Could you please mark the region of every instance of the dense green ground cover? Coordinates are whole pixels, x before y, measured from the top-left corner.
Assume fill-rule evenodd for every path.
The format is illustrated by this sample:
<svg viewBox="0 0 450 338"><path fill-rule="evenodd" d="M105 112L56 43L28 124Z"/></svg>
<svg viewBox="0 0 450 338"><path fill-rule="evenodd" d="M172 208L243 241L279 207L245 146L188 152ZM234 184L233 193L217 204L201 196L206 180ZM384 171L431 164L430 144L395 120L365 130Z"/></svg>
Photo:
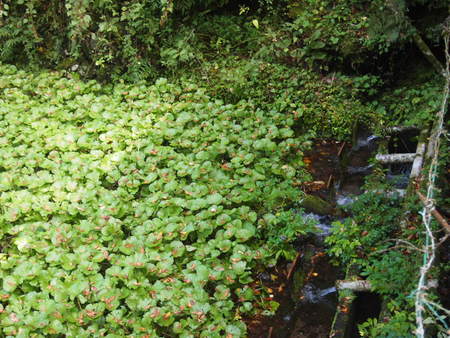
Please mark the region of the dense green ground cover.
<svg viewBox="0 0 450 338"><path fill-rule="evenodd" d="M442 45L441 32L448 6L447 1L290 0L228 1L194 0L158 1L0 0L0 62L13 63L34 71L26 73L8 65L0 65L0 230L1 264L0 325L5 335L66 334L76 336L111 335L188 336L194 332L204 336L246 335L240 316L271 308L271 304L253 306L258 300L248 286L255 270L274 263L279 256L292 257L290 241L310 227L288 210L303 195L296 187L308 178L302 165L302 152L310 146L309 140L315 137L349 141L355 126L361 124L381 133L386 125L426 125L433 121L439 104L442 82L410 41L417 31L438 56ZM331 253L342 262L363 264L367 276L390 305L388 322L369 322L361 329L378 337L396 331L401 336L411 332L413 320L409 295L411 281L396 277L396 268L408 277L419 264L419 255L394 250L389 241L397 237L423 244L414 218L406 231L397 228L398 206L370 193L353 206L354 219L338 224L329 240ZM365 220L383 206L383 216ZM42 72L43 66L60 72Z"/></svg>
<svg viewBox="0 0 450 338"><path fill-rule="evenodd" d="M186 83L183 87L172 85L162 78L154 86L101 85L93 81L86 83L55 72L33 75L2 64L0 68L0 187L1 287L0 320L3 334L23 337L54 334L82 337L106 335L110 337L137 336L193 336L194 332L208 337L242 336L246 329L239 316L252 310L253 292L247 285L252 279L252 268L272 262L281 245L307 229L307 225L292 213L283 209L301 198L301 192L293 186L306 177L302 161L302 150L308 146L308 136L295 137L293 129L294 116L257 110L249 103L226 105L205 95L202 89ZM277 241L273 229L278 226L277 233L287 224L286 238Z"/></svg>

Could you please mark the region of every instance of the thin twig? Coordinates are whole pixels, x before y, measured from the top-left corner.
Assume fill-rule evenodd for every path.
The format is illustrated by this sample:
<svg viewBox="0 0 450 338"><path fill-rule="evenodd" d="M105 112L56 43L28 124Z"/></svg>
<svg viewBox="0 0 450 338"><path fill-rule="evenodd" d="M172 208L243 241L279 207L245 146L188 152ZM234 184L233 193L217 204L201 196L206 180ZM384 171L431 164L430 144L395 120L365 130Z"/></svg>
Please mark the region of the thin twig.
<svg viewBox="0 0 450 338"><path fill-rule="evenodd" d="M446 234L439 242L437 245L437 247L441 246L449 237L449 234Z"/></svg>
<svg viewBox="0 0 450 338"><path fill-rule="evenodd" d="M328 181L327 182L326 189L329 189L330 186L332 181L333 176L332 173L329 177Z"/></svg>
<svg viewBox="0 0 450 338"><path fill-rule="evenodd" d="M273 327L270 327L269 329L267 338L272 338L273 332Z"/></svg>
<svg viewBox="0 0 450 338"><path fill-rule="evenodd" d="M426 301L435 307L439 309L445 313L450 316L450 310L446 309L439 304L430 300L425 296Z"/></svg>
<svg viewBox="0 0 450 338"><path fill-rule="evenodd" d="M287 277L288 282L291 278L296 267L301 256L301 255L300 251L296 256L288 272Z"/></svg>
<svg viewBox="0 0 450 338"><path fill-rule="evenodd" d="M423 250L417 247L410 242L406 240L400 239L388 239L383 241L380 243L389 242L402 243L407 245L414 249L415 250L419 251L423 251Z"/></svg>
<svg viewBox="0 0 450 338"><path fill-rule="evenodd" d="M337 154L337 158L338 156L339 158L346 144L345 140L340 147Z"/></svg>
<svg viewBox="0 0 450 338"><path fill-rule="evenodd" d="M377 250L367 255L369 256L373 256L373 255L391 251L391 250L400 249L413 249L423 253L427 252L426 251L422 249L417 248L413 246L413 247L405 245L395 245L395 246L384 249Z"/></svg>

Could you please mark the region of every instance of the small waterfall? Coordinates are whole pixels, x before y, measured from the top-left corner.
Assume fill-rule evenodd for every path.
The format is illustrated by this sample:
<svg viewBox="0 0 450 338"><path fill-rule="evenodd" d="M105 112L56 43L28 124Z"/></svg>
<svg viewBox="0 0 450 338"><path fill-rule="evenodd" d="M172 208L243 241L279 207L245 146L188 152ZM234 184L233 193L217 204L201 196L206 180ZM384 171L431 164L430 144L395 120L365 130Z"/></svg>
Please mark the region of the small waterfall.
<svg viewBox="0 0 450 338"><path fill-rule="evenodd" d="M355 151L357 151L361 149L366 147L370 148L373 146L374 142L380 138L380 136L375 135L371 135L365 138L358 138L357 141L352 150Z"/></svg>
<svg viewBox="0 0 450 338"><path fill-rule="evenodd" d="M315 287L314 285L310 284L306 284L303 290L303 301L306 302L313 303L317 303L322 302L324 297L334 292L336 292L336 288L334 286L321 290Z"/></svg>
<svg viewBox="0 0 450 338"><path fill-rule="evenodd" d="M336 196L336 204L339 206L344 206L352 204L354 201L354 199L352 197L344 195L339 194L337 195Z"/></svg>
<svg viewBox="0 0 450 338"><path fill-rule="evenodd" d="M307 220L313 220L315 224L314 224L318 231L317 235L322 236L326 236L330 235L331 231L331 220L329 216L323 216L312 213L306 213L302 216Z"/></svg>
<svg viewBox="0 0 450 338"><path fill-rule="evenodd" d="M370 165L359 167L354 167L350 166L347 168L347 172L350 174L366 174L372 169L374 165L372 164L368 164Z"/></svg>
<svg viewBox="0 0 450 338"><path fill-rule="evenodd" d="M336 287L331 287L320 291L319 293L319 297L323 297L334 292L336 292Z"/></svg>

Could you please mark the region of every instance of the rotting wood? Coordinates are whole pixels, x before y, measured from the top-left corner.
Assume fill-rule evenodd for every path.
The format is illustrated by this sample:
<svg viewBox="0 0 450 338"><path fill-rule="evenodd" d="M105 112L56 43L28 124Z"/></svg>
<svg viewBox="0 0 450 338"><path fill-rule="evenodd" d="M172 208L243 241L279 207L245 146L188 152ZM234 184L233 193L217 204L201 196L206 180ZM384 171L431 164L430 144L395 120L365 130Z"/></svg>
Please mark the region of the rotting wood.
<svg viewBox="0 0 450 338"><path fill-rule="evenodd" d="M437 211L435 207L433 207L430 212L439 224L444 228L446 232L450 234L450 226L446 219ZM426 197L418 191L416 192L422 202L426 205L427 201Z"/></svg>
<svg viewBox="0 0 450 338"><path fill-rule="evenodd" d="M376 160L383 164L400 163L404 163L413 162L416 156L416 153L400 153L396 154L377 154L376 156Z"/></svg>

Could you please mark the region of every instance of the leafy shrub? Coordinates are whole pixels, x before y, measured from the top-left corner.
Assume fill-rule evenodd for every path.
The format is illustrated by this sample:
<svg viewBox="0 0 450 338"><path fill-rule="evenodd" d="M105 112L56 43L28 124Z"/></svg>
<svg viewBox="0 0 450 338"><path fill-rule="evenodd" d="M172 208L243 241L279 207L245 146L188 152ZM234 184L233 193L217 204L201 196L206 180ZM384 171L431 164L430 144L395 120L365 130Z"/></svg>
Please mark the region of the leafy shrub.
<svg viewBox="0 0 450 338"><path fill-rule="evenodd" d="M440 105L442 88L442 80L436 76L430 80L422 81L413 84L409 83L401 85L390 92L386 93L379 98L378 107L374 108L382 115L385 115L387 110L389 113L389 119L391 124L398 125L412 125L421 126L429 124L435 119L436 112L440 109Z"/></svg>
<svg viewBox="0 0 450 338"><path fill-rule="evenodd" d="M194 82L203 81L209 83L208 92L212 97L221 97L224 101L237 103L241 100L250 100L255 106L264 110L272 110L291 115L294 119L295 130L302 135L312 134L319 137L341 139L349 138L354 124L358 121L369 126L381 125L386 117L382 114L377 113L367 104L363 101L362 97L370 97L375 89L367 84L379 85L380 81L374 76L352 77L336 73L328 76L321 76L313 72L303 69L299 69L276 63L271 63L255 59L241 59L230 57L218 62L204 62L196 73L189 74L187 78ZM176 73L181 78L184 73Z"/></svg>
<svg viewBox="0 0 450 338"><path fill-rule="evenodd" d="M232 106L211 100L202 89L187 83L177 87L160 78L153 86L139 85L132 87L119 83L113 86L103 86L93 81L85 83L56 72L33 75L2 64L0 71L0 233L2 252L0 259L1 292L0 321L4 336L61 335L82 337L103 336L125 336L236 337L245 335L245 325L238 320L240 313L251 310L255 299L250 286L254 266L272 263L277 252L276 243L266 244L268 235L273 236L277 227L292 237L306 229L297 217L295 229L287 227L294 216L285 211L302 193L293 186L305 178L301 156L308 137L294 137L292 116L254 109L246 101Z"/></svg>
<svg viewBox="0 0 450 338"><path fill-rule="evenodd" d="M409 337L413 336L413 332L414 326L412 323L414 322L414 312L396 311L392 317L384 321L380 321L375 318L371 318L367 321L359 326L359 332L362 337L369 337L398 338Z"/></svg>
<svg viewBox="0 0 450 338"><path fill-rule="evenodd" d="M376 258L373 258L371 264L367 264L363 273L363 275L367 276L374 288L381 294L389 295L394 297L403 296L405 297L409 295L410 291L414 289L418 275L419 266L417 263L419 260L417 255L405 255L404 253L396 251L389 251Z"/></svg>
<svg viewBox="0 0 450 338"><path fill-rule="evenodd" d="M387 247L391 244L385 242L398 228L398 220L401 214L401 210L399 206L398 200L386 196L386 193L374 192L366 192L358 197L354 203L350 206L348 211L352 212L352 217L347 219L343 222L334 222L332 230L332 234L326 238L326 243L330 245L329 252L340 260L347 264L356 263L365 265L368 256L376 249L382 249Z"/></svg>
<svg viewBox="0 0 450 338"><path fill-rule="evenodd" d="M285 24L285 30L292 40L292 45L288 48L290 53L293 58L298 60L303 59L310 65L317 64L321 67L328 68L327 64L331 62L343 63L345 58L352 58L352 62L356 64L359 60L365 51L364 44L367 34L367 14L364 9L365 5L365 1L340 1L322 0L320 1L312 0L306 1L292 1L290 8L290 13L294 20Z"/></svg>

